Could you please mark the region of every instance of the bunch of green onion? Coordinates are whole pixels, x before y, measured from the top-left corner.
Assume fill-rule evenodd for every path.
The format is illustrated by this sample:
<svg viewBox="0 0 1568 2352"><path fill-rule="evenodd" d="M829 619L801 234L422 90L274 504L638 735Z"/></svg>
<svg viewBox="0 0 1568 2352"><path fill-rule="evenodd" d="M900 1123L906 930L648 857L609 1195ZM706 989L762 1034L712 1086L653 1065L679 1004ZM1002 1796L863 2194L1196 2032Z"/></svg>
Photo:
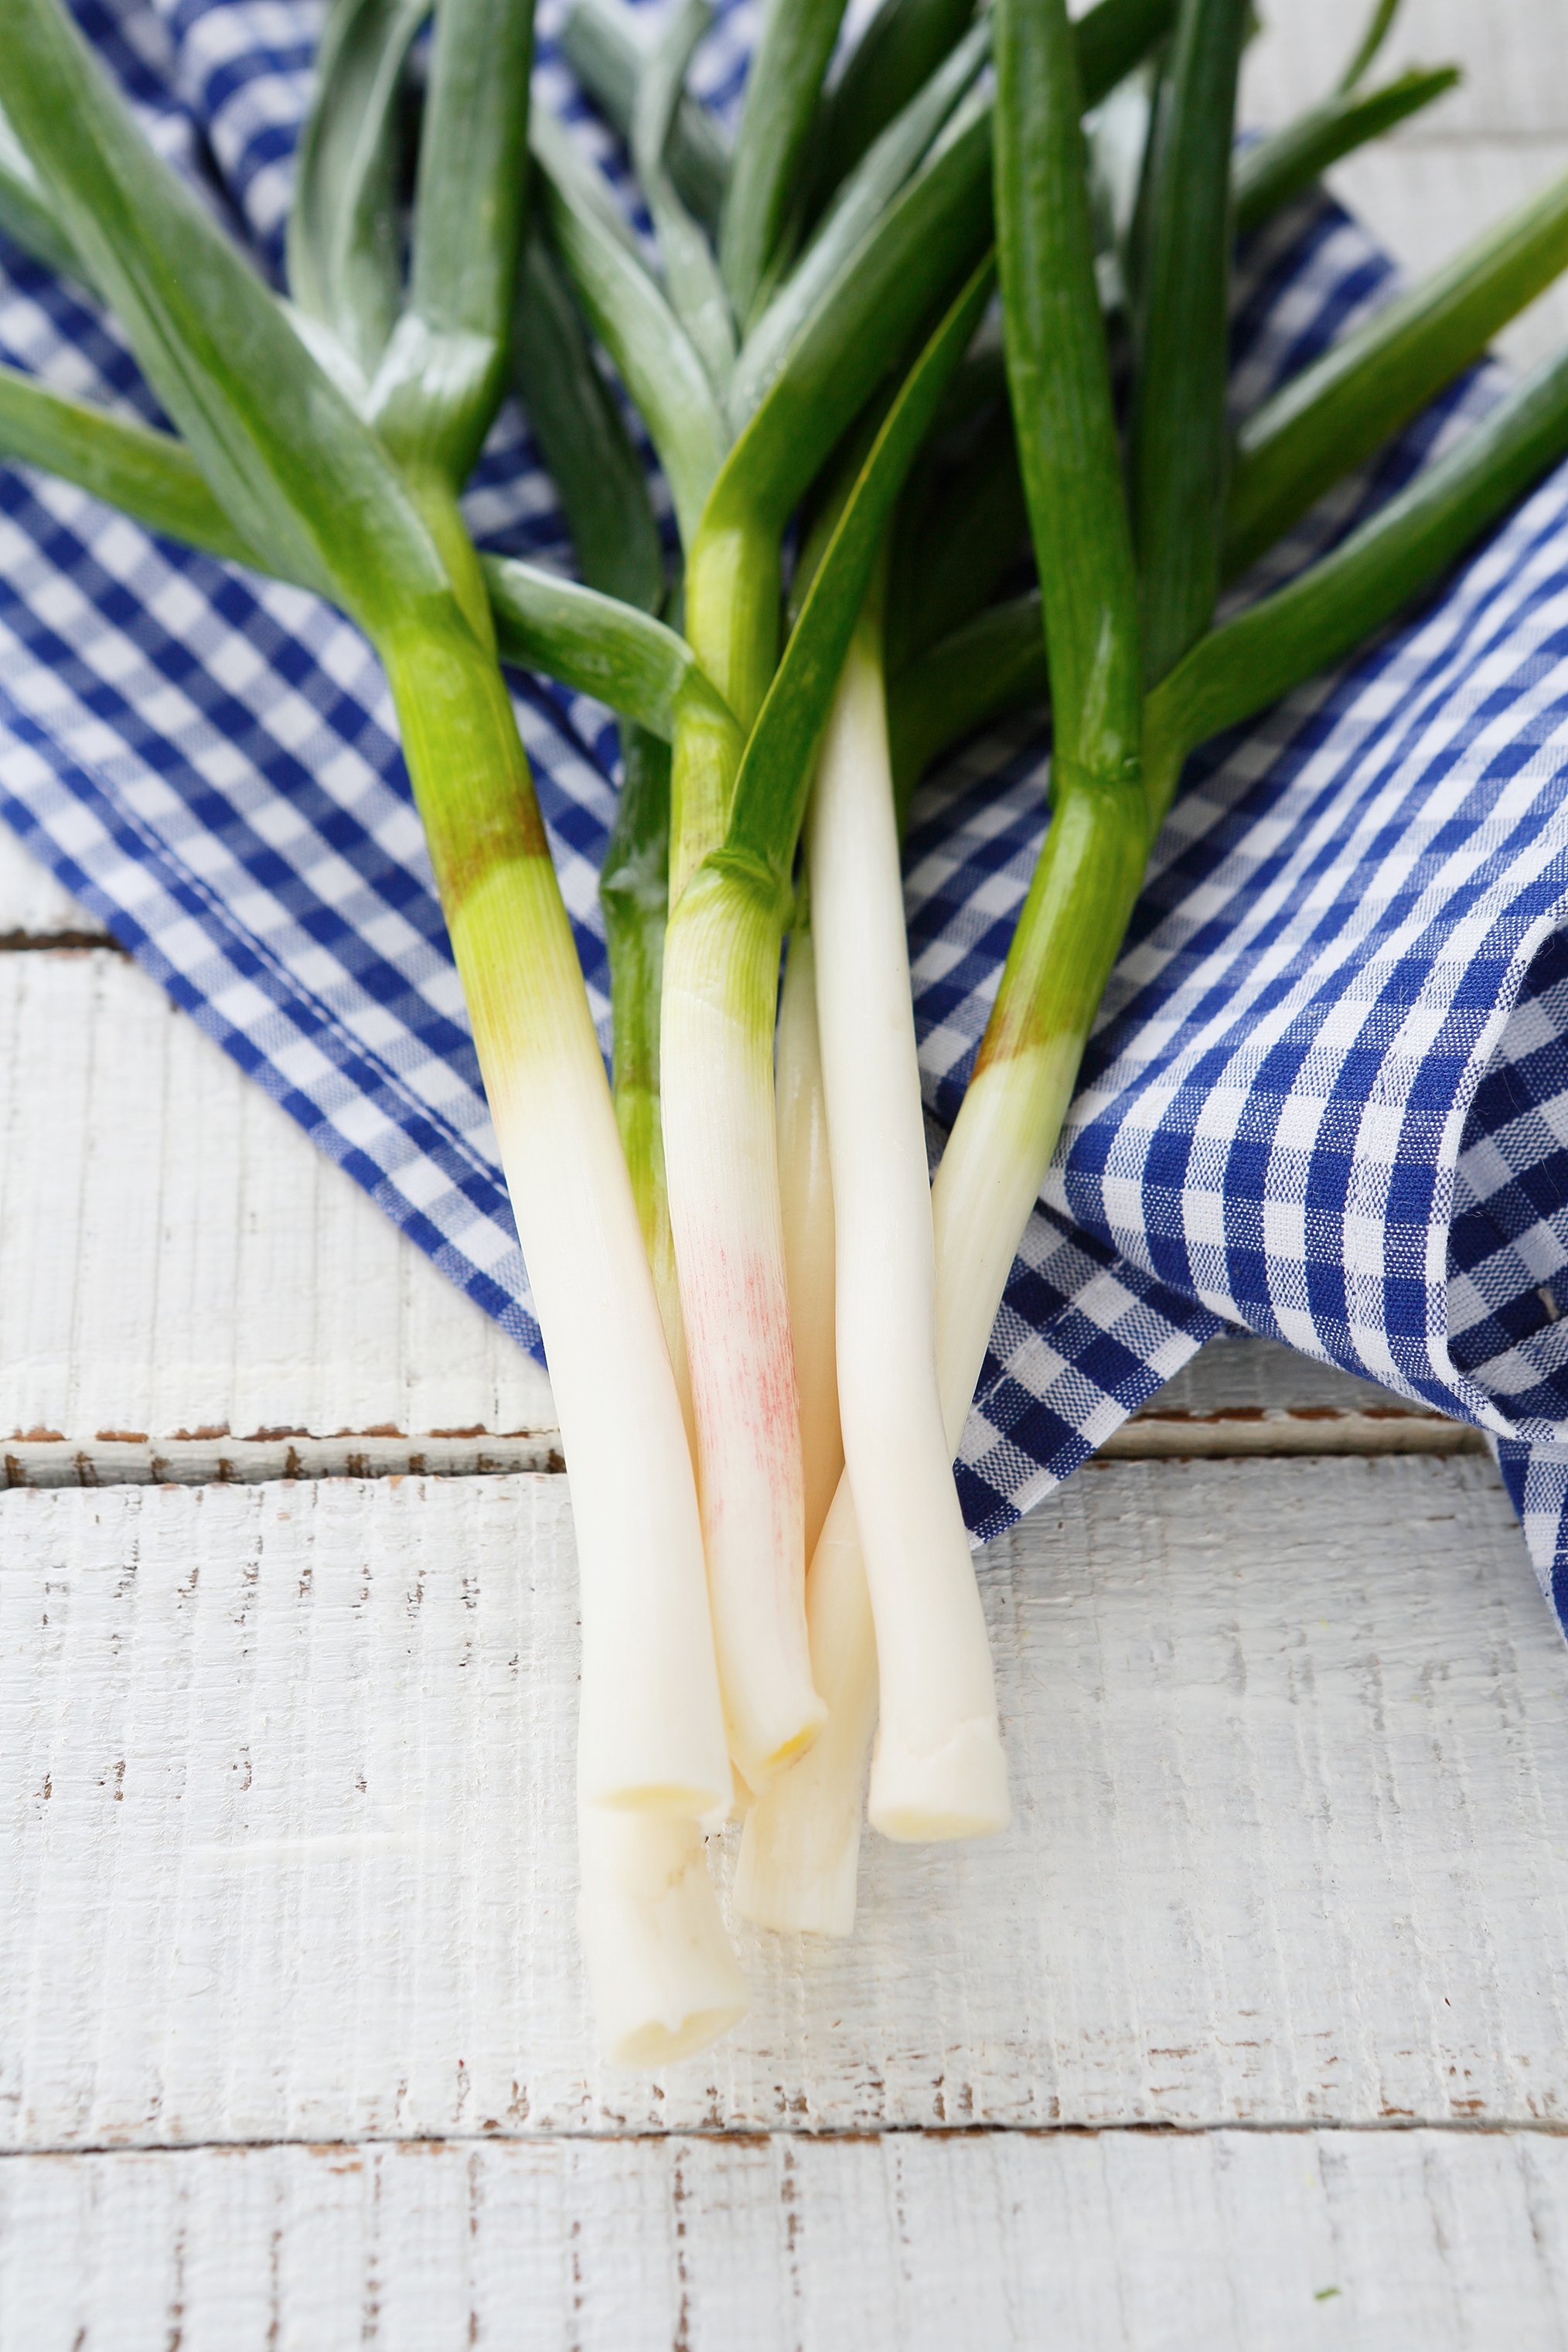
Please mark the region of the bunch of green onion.
<svg viewBox="0 0 1568 2352"><path fill-rule="evenodd" d="M770 1928L842 1935L852 1927L862 1809L892 1839L951 1839L1002 1830L1009 1801L985 1627L951 1466L1016 1247L1039 1192L1155 835L1192 750L1347 654L1422 593L1568 446L1568 357L1519 383L1443 457L1307 572L1215 625L1219 593L1450 382L1568 261L1568 181L1556 184L1341 341L1233 430L1225 405L1233 247L1343 154L1444 93L1447 69L1367 86L1395 0L1384 0L1340 86L1279 134L1237 149L1234 116L1247 0L1100 0L1074 24L1058 0L886 0L838 65L844 0L771 0L732 143L688 88L705 0L643 17L616 0L578 0L567 47L629 149L652 233L640 238L584 151L530 94L530 0L333 0L303 145L280 300L144 142L56 0L0 0L0 226L112 308L174 430L150 432L0 370L0 451L74 480L162 532L319 591L363 626L386 665L543 1334L573 1486L584 1629L578 1779L583 1936L603 2042L619 2062L652 2065L702 2045L742 2014L747 1998L710 1876L705 1835L742 1812L734 1907ZM930 1182L899 866L908 796L929 761L988 719L1050 698L1050 820L959 1117ZM626 780L600 888L613 969L614 1089L606 1077L500 665L542 669L621 715ZM515 385L562 497L583 581L475 552L458 499L508 385ZM608 371L636 405L668 485L680 554L669 562ZM409 105L415 37L435 15L421 105Z"/></svg>

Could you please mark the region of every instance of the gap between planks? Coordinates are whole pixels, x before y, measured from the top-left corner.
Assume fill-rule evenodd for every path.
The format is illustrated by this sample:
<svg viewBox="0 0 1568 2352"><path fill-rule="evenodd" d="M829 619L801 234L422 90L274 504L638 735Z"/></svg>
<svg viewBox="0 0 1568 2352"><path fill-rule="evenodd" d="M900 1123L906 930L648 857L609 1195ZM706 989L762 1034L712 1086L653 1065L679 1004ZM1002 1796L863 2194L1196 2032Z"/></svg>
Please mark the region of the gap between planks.
<svg viewBox="0 0 1568 2352"><path fill-rule="evenodd" d="M1116 1467L1066 1486L987 1553L982 1580L1016 1813L1006 1835L966 1850L867 1844L856 1938L822 1949L739 1927L753 2011L731 2041L650 2086L598 2063L574 1941L570 1785L578 1684L574 1546L563 1481L540 1478L0 1496L0 2139L25 2148L387 2139L510 2141L581 2133L879 2134L889 2128L1162 2125L1568 2123L1561 1954L1567 1893L1565 1654L1488 1465L1384 1461Z"/></svg>
<svg viewBox="0 0 1568 2352"><path fill-rule="evenodd" d="M86 1444L57 1434L5 1441L0 1454L0 1487L98 1487L153 1485L259 1484L292 1480L489 1476L563 1473L565 1462L551 1433L417 1435L347 1432L321 1437L298 1432L284 1437L164 1439L104 1435ZM1206 1415L1148 1413L1127 1422L1105 1442L1089 1463L1295 1459L1417 1454L1442 1457L1487 1453L1481 1431L1396 1405L1384 1412L1360 1412L1331 1408L1245 1408Z"/></svg>
<svg viewBox="0 0 1568 2352"><path fill-rule="evenodd" d="M548 2129L431 2132L412 2138L380 2131L337 2138L287 2134L190 2139L143 2137L0 2146L0 2169L42 2159L225 2156L293 2151L321 2157L347 2157L384 2150L398 2154L467 2152L494 2148L536 2151L595 2147L660 2149L692 2143L706 2150L782 2147L853 2147L902 2141L956 2146L1144 2140L1193 2144L1218 2137L1265 2140L1321 2137L1365 2141L1430 2134L1466 2141L1568 2140L1568 2123L1522 2115L1508 2117L1250 2118L1225 2116L1178 2123L1131 2118L1100 2122L943 2124L930 2120L880 2122L839 2127L784 2121L764 2126L671 2123L668 2127L553 2126Z"/></svg>

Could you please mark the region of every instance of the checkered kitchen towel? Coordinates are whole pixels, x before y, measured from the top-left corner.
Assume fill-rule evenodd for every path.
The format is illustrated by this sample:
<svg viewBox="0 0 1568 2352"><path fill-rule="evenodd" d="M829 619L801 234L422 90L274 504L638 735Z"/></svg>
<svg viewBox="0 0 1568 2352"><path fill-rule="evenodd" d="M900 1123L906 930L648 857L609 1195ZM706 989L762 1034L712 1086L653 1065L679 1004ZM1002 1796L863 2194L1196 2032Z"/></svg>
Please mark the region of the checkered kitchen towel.
<svg viewBox="0 0 1568 2352"><path fill-rule="evenodd" d="M1568 1331L1552 1296L1568 1252L1568 469L1540 490L1417 620L1198 760L1163 838L1094 1044L1067 1142L1015 1272L960 1463L966 1514L978 1538L1005 1528L1227 1323L1265 1333L1475 1423L1496 1439L1542 1579L1568 1622ZM463 1012L380 672L356 632L314 599L153 540L83 496L21 468L0 469L0 816L461 1286L528 1348L540 1346ZM275 268L320 11L313 0L79 0L80 17L158 139ZM935 1120L954 1113L1045 822L1040 736L1026 726L973 745L921 792L909 846L908 886L923 1063ZM1388 293L1391 271L1351 221L1317 200L1253 240L1237 287L1236 399L1245 408ZM607 1034L606 970L594 889L614 795L616 733L605 710L521 677L517 703L596 1012ZM155 415L112 324L43 270L0 247L0 354L129 414ZM559 509L514 407L492 433L467 505L482 544L567 563ZM1485 372L1461 386L1274 561L1283 570L1366 509L1496 397ZM705 89L722 103L738 88L750 26L736 7L704 49ZM540 84L606 153L551 49L545 15Z"/></svg>

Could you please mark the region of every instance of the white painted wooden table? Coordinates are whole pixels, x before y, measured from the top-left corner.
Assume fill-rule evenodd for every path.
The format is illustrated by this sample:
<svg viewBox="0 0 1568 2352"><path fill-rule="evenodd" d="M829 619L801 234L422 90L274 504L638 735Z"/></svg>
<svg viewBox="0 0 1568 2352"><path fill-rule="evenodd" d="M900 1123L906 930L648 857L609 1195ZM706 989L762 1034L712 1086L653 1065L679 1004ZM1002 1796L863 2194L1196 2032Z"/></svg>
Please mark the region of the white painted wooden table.
<svg viewBox="0 0 1568 2352"><path fill-rule="evenodd" d="M1543 2347L1568 2345L1568 1666L1494 1469L1463 1433L1269 1349L1221 1342L985 1564L1018 1821L1007 1839L970 1851L869 1848L860 1936L845 1950L747 1938L754 2013L727 2045L650 2086L596 2066L574 1945L568 1761L575 1674L571 1528L545 1381L0 837L0 2347L8 2352L521 2345L612 2352L926 2347ZM1346 172L1348 189L1394 247L1424 262L1568 158L1568 26L1559 0L1412 0L1396 55L1465 56L1471 86L1439 119ZM1249 68L1253 120L1270 120L1330 79L1358 9L1324 0L1281 14ZM1507 339L1524 355L1568 330L1561 299Z"/></svg>

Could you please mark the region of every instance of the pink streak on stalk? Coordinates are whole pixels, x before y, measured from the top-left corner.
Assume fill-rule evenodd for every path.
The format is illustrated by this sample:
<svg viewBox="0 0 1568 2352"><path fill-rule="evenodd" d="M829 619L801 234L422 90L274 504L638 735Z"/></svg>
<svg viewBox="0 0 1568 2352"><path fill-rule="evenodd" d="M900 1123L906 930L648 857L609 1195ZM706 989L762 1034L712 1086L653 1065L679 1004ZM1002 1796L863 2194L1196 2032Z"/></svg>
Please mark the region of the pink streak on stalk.
<svg viewBox="0 0 1568 2352"><path fill-rule="evenodd" d="M689 1314L700 1461L716 1467L726 1452L732 1462L738 1440L749 1440L753 1450L743 1498L734 1496L731 1477L700 1478L700 1498L710 1563L732 1589L743 1577L754 1599L763 1599L756 1571L765 1565L770 1574L765 1597L778 1640L788 1653L791 1623L802 1612L805 1581L803 1482L795 1367L782 1267L764 1248L732 1249L719 1242L704 1255L700 1281L689 1286ZM758 1497L765 1498L773 1528L765 1564L758 1559L755 1544ZM733 1527L745 1551L726 1541ZM722 1366L731 1377L718 1382L713 1375Z"/></svg>

